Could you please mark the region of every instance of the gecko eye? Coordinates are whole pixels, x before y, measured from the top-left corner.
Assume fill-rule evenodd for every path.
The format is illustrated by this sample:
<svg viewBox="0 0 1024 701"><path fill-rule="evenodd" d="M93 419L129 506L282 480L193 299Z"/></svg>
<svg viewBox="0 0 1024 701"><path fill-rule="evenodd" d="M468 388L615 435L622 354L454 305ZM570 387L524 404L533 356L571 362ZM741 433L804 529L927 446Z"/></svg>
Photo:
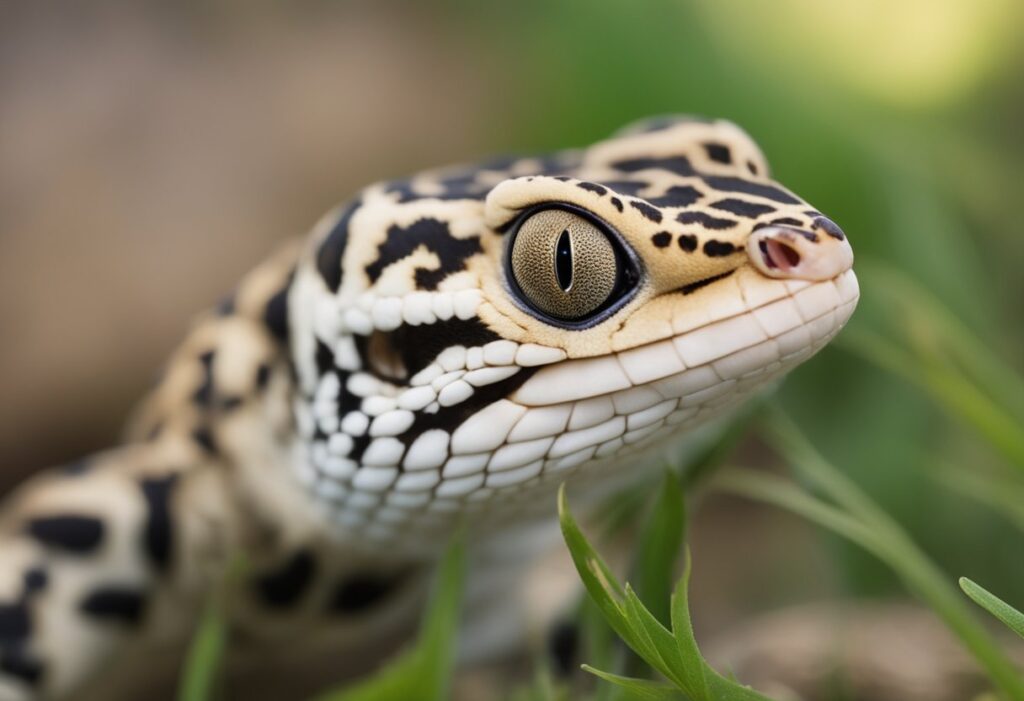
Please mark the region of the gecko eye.
<svg viewBox="0 0 1024 701"><path fill-rule="evenodd" d="M637 278L634 265L617 239L597 223L577 212L561 208L549 208L527 214L513 231L508 261L514 286L526 304L542 314L561 321L578 322L586 320L611 307L632 289Z"/></svg>

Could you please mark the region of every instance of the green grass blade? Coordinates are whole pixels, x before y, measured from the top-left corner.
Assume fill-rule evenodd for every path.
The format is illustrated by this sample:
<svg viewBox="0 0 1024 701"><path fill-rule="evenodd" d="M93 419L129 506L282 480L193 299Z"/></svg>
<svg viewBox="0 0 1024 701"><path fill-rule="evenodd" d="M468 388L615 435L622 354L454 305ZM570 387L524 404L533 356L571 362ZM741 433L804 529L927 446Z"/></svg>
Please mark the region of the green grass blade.
<svg viewBox="0 0 1024 701"><path fill-rule="evenodd" d="M648 664L676 685L691 701L771 701L765 697L714 672L701 657L692 635L685 591L685 580L689 570L684 574L682 595L678 583L670 616L674 622L683 621L686 631L680 636L667 629L644 605L629 585L621 586L579 529L568 508L564 486L559 491L559 514L564 537L577 570L589 595L611 627L627 645ZM598 676L605 675L622 679L628 679L603 671ZM690 643L682 646L678 642L680 638Z"/></svg>
<svg viewBox="0 0 1024 701"><path fill-rule="evenodd" d="M581 666L585 671L621 688L628 693L622 698L639 701L690 701L688 697L684 695L674 688L661 682L622 676L603 671L587 665Z"/></svg>
<svg viewBox="0 0 1024 701"><path fill-rule="evenodd" d="M456 655L456 641L460 618L460 610L464 587L466 564L465 545L461 533L449 547L441 563L431 604L426 616L419 646L422 665L431 672L434 682L435 695L437 699L447 699Z"/></svg>
<svg viewBox="0 0 1024 701"><path fill-rule="evenodd" d="M465 573L465 548L460 536L449 547L438 569L435 588L415 646L397 658L372 677L353 686L328 692L317 697L318 701L407 701L412 698L421 701L447 701L450 696L450 686L454 668L456 638L459 624L459 612Z"/></svg>
<svg viewBox="0 0 1024 701"><path fill-rule="evenodd" d="M651 652L643 657L644 661L681 687L682 681L678 673L682 668L682 663L671 632L655 618L639 599L628 583L627 583L625 605L628 619L637 636L642 638L648 645Z"/></svg>
<svg viewBox="0 0 1024 701"><path fill-rule="evenodd" d="M244 577L248 567L247 559L241 554L236 554L229 562L223 577L216 583L185 657L177 695L178 701L210 701L218 696L217 690L222 664L227 651L229 634L228 611L231 591Z"/></svg>
<svg viewBox="0 0 1024 701"><path fill-rule="evenodd" d="M1002 622L1019 636L1024 638L1024 614L987 590L966 577L961 577L959 583L962 590L976 603Z"/></svg>
<svg viewBox="0 0 1024 701"><path fill-rule="evenodd" d="M670 621L670 609L669 604L674 578L673 574L685 536L685 502L678 477L670 470L666 472L652 510L640 534L633 569L633 577L635 589L646 607L657 620L667 626Z"/></svg>
<svg viewBox="0 0 1024 701"><path fill-rule="evenodd" d="M688 549L684 558L684 571L677 583L671 598L671 622L674 639L681 662L680 674L683 688L689 690L693 698L708 698L708 689L706 675L706 668L695 639L689 609L688 588L692 565Z"/></svg>
<svg viewBox="0 0 1024 701"><path fill-rule="evenodd" d="M589 543L570 512L563 483L558 492L558 509L560 525L564 539L578 573L589 595L613 630L625 640L632 636L632 632L627 622L622 604L625 594L621 585L599 555Z"/></svg>
<svg viewBox="0 0 1024 701"><path fill-rule="evenodd" d="M214 698L214 692L227 643L227 625L221 606L215 602L211 602L207 607L196 633L193 638L186 656L184 671L181 678L177 697L179 701L209 701Z"/></svg>

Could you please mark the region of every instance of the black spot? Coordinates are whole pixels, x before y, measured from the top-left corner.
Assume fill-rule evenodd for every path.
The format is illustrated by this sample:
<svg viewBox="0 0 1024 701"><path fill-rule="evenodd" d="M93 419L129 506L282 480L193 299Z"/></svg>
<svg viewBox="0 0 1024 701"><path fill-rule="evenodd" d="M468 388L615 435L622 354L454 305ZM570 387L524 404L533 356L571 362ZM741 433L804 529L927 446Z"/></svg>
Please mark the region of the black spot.
<svg viewBox="0 0 1024 701"><path fill-rule="evenodd" d="M478 319L461 320L456 317L447 320L419 326L404 325L386 334L384 338L393 350L397 352L410 376L416 374L434 360L443 350L452 345L481 346L501 338Z"/></svg>
<svg viewBox="0 0 1024 701"><path fill-rule="evenodd" d="M162 433L164 428L164 424L163 421L156 421L150 428L146 434L145 440L148 442L152 442L158 439Z"/></svg>
<svg viewBox="0 0 1024 701"><path fill-rule="evenodd" d="M702 193L691 186L688 185L684 186L673 186L668 189L664 195L653 198L648 198L648 201L657 206L662 207L684 207L692 205L702 197Z"/></svg>
<svg viewBox="0 0 1024 701"><path fill-rule="evenodd" d="M642 214L647 219L656 223L660 223L662 220L662 215L661 211L646 202L640 201L629 201L631 206Z"/></svg>
<svg viewBox="0 0 1024 701"><path fill-rule="evenodd" d="M635 172L650 169L659 169L674 173L681 176L693 176L695 172L689 160L684 155L658 158L648 157L622 160L612 163L612 167L624 172Z"/></svg>
<svg viewBox="0 0 1024 701"><path fill-rule="evenodd" d="M600 196L607 194L607 190L604 186L589 182L579 182L576 186L584 190L596 193Z"/></svg>
<svg viewBox="0 0 1024 701"><path fill-rule="evenodd" d="M366 572L352 575L340 582L333 592L330 602L330 611L350 615L362 612L381 603L391 595L406 579L402 576L387 576Z"/></svg>
<svg viewBox="0 0 1024 701"><path fill-rule="evenodd" d="M267 573L255 580L254 585L257 593L262 601L267 605L274 608L281 608L296 604L306 592L315 577L317 567L315 558L309 550L303 549L298 551L278 569Z"/></svg>
<svg viewBox="0 0 1024 701"><path fill-rule="evenodd" d="M26 525L27 534L43 544L55 549L76 553L85 553L93 551L101 544L104 534L104 524L100 519L89 516L70 514L32 518Z"/></svg>
<svg viewBox="0 0 1024 701"><path fill-rule="evenodd" d="M213 380L212 365L215 353L212 349L199 355L198 359L202 367L202 381L199 387L193 395L193 401L201 406L209 408L212 404L213 396Z"/></svg>
<svg viewBox="0 0 1024 701"><path fill-rule="evenodd" d="M761 197L785 204L802 204L801 200L778 187L731 176L714 176L706 175L701 178L713 188L720 191L741 193Z"/></svg>
<svg viewBox="0 0 1024 701"><path fill-rule="evenodd" d="M330 291L335 293L339 289L342 278L342 259L347 246L350 222L355 212L361 205L361 201L357 199L346 207L331 230L321 244L317 252L316 263L318 271Z"/></svg>
<svg viewBox="0 0 1024 701"><path fill-rule="evenodd" d="M728 272L713 276L682 286L679 290L682 294L687 295L692 293L699 289L731 275L735 271L726 271Z"/></svg>
<svg viewBox="0 0 1024 701"><path fill-rule="evenodd" d="M17 646L0 651L0 672L7 675L18 679L30 686L37 686L41 682L44 671L43 664L21 646Z"/></svg>
<svg viewBox="0 0 1024 701"><path fill-rule="evenodd" d="M81 612L94 618L125 624L138 624L144 612L146 603L144 595L138 589L119 585L109 585L95 590L88 594L81 602L79 606Z"/></svg>
<svg viewBox="0 0 1024 701"><path fill-rule="evenodd" d="M318 338L316 340L315 361L319 375L324 375L335 369L333 350Z"/></svg>
<svg viewBox="0 0 1024 701"><path fill-rule="evenodd" d="M813 220L812 225L815 228L819 228L825 232L828 235L838 240L845 240L845 235L841 228L832 221L826 217L820 216Z"/></svg>
<svg viewBox="0 0 1024 701"><path fill-rule="evenodd" d="M257 368L256 372L255 385L257 391L261 391L266 388L270 375L270 367L264 363L260 363Z"/></svg>
<svg viewBox="0 0 1024 701"><path fill-rule="evenodd" d="M727 256L735 252L736 248L734 244L711 239L705 242L703 248L703 252L710 257L722 257Z"/></svg>
<svg viewBox="0 0 1024 701"><path fill-rule="evenodd" d="M728 198L710 204L711 207L738 215L750 218L755 218L775 211L774 207L733 198Z"/></svg>
<svg viewBox="0 0 1024 701"><path fill-rule="evenodd" d="M781 217L771 221L769 225L781 225L799 227L803 225L802 221L789 217ZM766 224L760 224L755 227L755 230L765 225Z"/></svg>
<svg viewBox="0 0 1024 701"><path fill-rule="evenodd" d="M553 180L554 179L561 182L567 182L572 179L568 176L562 175L556 175L558 176L553 176Z"/></svg>
<svg viewBox="0 0 1024 701"><path fill-rule="evenodd" d="M0 643L9 643L23 640L31 634L31 622L28 608L26 604L22 603L0 605Z"/></svg>
<svg viewBox="0 0 1024 701"><path fill-rule="evenodd" d="M620 199L616 197L612 197L610 201L615 208L621 213L623 211L623 207L622 203Z"/></svg>
<svg viewBox="0 0 1024 701"><path fill-rule="evenodd" d="M171 561L173 550L173 531L170 506L170 498L180 475L173 473L163 477L141 480L140 487L146 504L147 516L142 536L143 549L157 569L165 573Z"/></svg>
<svg viewBox="0 0 1024 701"><path fill-rule="evenodd" d="M732 164L731 150L727 145L719 143L710 142L703 145L709 159L713 161L725 164Z"/></svg>
<svg viewBox="0 0 1024 701"><path fill-rule="evenodd" d="M577 625L567 620L554 625L549 634L548 643L549 654L554 664L554 672L561 677L569 677L576 669L576 662L579 651L579 630Z"/></svg>
<svg viewBox="0 0 1024 701"><path fill-rule="evenodd" d="M289 277L287 283L268 300L264 310L263 320L265 325L274 337L283 342L287 340L289 323L288 319L287 298L294 272Z"/></svg>
<svg viewBox="0 0 1024 701"><path fill-rule="evenodd" d="M41 567L36 566L31 568L24 573L23 580L26 595L40 592L46 589L49 580L47 572Z"/></svg>
<svg viewBox="0 0 1024 701"><path fill-rule="evenodd" d="M677 221L683 224L699 224L708 229L715 230L722 230L732 228L740 223L734 220L714 217L703 212L695 211L693 212L682 212L677 217Z"/></svg>
<svg viewBox="0 0 1024 701"><path fill-rule="evenodd" d="M653 245L659 248L665 248L669 246L671 242L672 236L669 232L662 231L653 235L651 239Z"/></svg>
<svg viewBox="0 0 1024 701"><path fill-rule="evenodd" d="M539 157L540 165L539 169L537 173L543 175L551 175L560 173L572 168L579 162L579 158L578 154L568 153L556 153Z"/></svg>
<svg viewBox="0 0 1024 701"><path fill-rule="evenodd" d="M235 305L235 299L234 294L230 294L220 300L216 307L215 312L218 316L225 317L234 314L236 308Z"/></svg>
<svg viewBox="0 0 1024 701"><path fill-rule="evenodd" d="M349 455L350 458L358 462L362 457L369 445L371 439L367 431L362 436L354 436L352 440L353 442Z"/></svg>
<svg viewBox="0 0 1024 701"><path fill-rule="evenodd" d="M604 185L622 195L635 196L639 196L639 192L649 187L650 183L646 181L632 180L615 180L613 181L605 181Z"/></svg>
<svg viewBox="0 0 1024 701"><path fill-rule="evenodd" d="M692 252L696 250L698 245L698 239L696 235L688 234L681 234L678 240L678 244L681 249L687 252Z"/></svg>
<svg viewBox="0 0 1024 701"><path fill-rule="evenodd" d="M758 170L757 165L752 161L748 160L746 164L748 170L751 174L758 175Z"/></svg>
<svg viewBox="0 0 1024 701"><path fill-rule="evenodd" d="M214 455L218 452L215 439L209 427L205 425L201 425L194 428L191 433L193 441L201 447L207 454Z"/></svg>
<svg viewBox="0 0 1024 701"><path fill-rule="evenodd" d="M464 269L466 259L483 251L478 237L458 238L452 236L447 223L431 218L423 218L406 227L395 225L389 227L386 240L379 246L376 259L364 268L371 283L375 282L388 266L407 257L421 245L436 254L440 262L438 269L415 268L415 280L419 289L434 290L447 275Z"/></svg>
<svg viewBox="0 0 1024 701"><path fill-rule="evenodd" d="M228 396L221 399L219 405L222 410L226 412L234 411L243 404L243 398L238 396Z"/></svg>

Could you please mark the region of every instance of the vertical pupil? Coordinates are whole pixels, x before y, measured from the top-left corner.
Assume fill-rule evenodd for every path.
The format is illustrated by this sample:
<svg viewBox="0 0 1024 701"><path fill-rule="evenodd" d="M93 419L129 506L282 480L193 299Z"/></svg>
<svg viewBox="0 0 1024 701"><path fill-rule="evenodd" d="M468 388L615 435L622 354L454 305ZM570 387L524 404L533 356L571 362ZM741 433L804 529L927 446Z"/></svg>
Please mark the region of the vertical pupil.
<svg viewBox="0 0 1024 701"><path fill-rule="evenodd" d="M572 262L571 239L567 228L561 234L557 242L555 260L557 281L560 287L563 291L568 292L572 284Z"/></svg>

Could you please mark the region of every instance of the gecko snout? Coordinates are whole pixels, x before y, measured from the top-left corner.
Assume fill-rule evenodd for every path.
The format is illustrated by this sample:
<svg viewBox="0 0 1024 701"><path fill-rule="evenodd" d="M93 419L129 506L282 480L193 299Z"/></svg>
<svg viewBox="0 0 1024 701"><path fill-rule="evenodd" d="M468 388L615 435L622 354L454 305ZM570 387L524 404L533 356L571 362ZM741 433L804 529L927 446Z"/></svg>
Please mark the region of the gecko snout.
<svg viewBox="0 0 1024 701"><path fill-rule="evenodd" d="M819 281L832 279L852 267L853 253L847 239L831 233L810 231L784 226L766 226L751 233L747 247L748 255L755 268L768 277L800 279Z"/></svg>

